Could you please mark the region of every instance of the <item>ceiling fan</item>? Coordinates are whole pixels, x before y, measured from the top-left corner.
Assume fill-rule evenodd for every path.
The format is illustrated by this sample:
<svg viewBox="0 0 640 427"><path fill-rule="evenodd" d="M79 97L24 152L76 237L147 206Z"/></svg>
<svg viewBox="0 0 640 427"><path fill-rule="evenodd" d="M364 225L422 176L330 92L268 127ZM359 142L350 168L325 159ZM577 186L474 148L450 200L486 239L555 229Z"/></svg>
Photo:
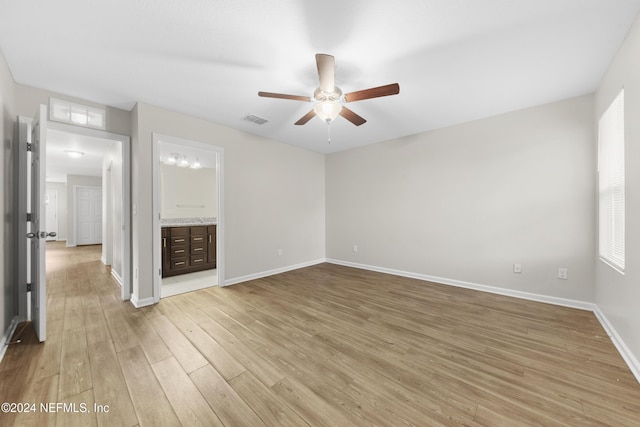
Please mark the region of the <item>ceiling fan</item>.
<svg viewBox="0 0 640 427"><path fill-rule="evenodd" d="M325 54L316 54L316 60L320 85L314 92L313 97L259 91L258 96L309 102L315 102L314 108L297 121L294 125L303 125L316 115L329 124L339 115L357 126L364 124L366 120L343 105L345 103L398 94L400 89L397 83L351 92L343 95L341 89L334 84L335 60L333 56Z"/></svg>

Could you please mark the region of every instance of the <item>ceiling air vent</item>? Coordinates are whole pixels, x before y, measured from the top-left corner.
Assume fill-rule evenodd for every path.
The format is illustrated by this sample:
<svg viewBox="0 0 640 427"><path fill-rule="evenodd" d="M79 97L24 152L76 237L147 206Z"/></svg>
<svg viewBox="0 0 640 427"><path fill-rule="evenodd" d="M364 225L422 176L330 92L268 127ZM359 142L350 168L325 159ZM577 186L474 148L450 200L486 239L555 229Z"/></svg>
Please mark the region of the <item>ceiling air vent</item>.
<svg viewBox="0 0 640 427"><path fill-rule="evenodd" d="M268 120L257 116L255 115L250 114L246 116L245 115L244 120L252 122L259 125L262 125L268 122Z"/></svg>

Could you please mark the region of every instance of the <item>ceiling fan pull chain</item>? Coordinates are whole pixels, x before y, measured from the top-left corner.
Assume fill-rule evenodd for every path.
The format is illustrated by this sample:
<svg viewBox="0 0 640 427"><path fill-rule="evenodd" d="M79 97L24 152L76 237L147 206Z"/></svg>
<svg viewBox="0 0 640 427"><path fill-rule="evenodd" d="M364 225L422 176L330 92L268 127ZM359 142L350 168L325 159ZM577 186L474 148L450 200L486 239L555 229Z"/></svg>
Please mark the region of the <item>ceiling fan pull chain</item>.
<svg viewBox="0 0 640 427"><path fill-rule="evenodd" d="M328 122L328 142L330 145L331 141L331 137L330 128L331 122Z"/></svg>

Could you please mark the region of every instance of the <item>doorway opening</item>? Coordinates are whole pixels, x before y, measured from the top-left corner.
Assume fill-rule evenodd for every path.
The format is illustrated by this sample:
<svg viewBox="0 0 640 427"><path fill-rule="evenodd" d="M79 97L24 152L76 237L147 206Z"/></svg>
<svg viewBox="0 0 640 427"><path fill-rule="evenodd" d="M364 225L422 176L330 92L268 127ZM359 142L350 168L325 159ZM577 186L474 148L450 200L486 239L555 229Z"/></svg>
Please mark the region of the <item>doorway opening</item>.
<svg viewBox="0 0 640 427"><path fill-rule="evenodd" d="M121 287L121 298L129 301L131 292L130 265L131 248L130 225L130 137L113 133L49 121L47 125L46 154L46 192L55 192L57 199L57 213L46 212L48 217L56 216L58 229L55 240L60 243L64 242L69 248L84 245L101 245L101 262L111 268L111 275Z"/></svg>
<svg viewBox="0 0 640 427"><path fill-rule="evenodd" d="M158 302L161 298L224 284L224 249L223 149L212 145L154 133L153 138L153 255L154 277L154 302Z"/></svg>

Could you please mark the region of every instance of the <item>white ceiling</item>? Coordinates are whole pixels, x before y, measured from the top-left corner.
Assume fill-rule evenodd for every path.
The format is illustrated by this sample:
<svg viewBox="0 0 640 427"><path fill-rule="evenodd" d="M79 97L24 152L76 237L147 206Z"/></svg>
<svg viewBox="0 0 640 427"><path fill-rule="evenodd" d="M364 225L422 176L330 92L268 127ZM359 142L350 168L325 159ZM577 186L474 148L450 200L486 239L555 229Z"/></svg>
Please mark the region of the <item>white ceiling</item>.
<svg viewBox="0 0 640 427"><path fill-rule="evenodd" d="M323 153L337 151L593 92L640 9L640 0L362 0L355 1L171 0L67 0L49 1L24 0L0 3L0 46L17 82L127 109L141 101ZM316 117L303 127L292 124L312 108L310 103L257 97L258 90L311 96L318 84L314 53L327 53L336 56L336 84L346 92L397 82L401 85L400 95L351 103L348 107L369 121L358 128L340 117L331 127L332 143L327 145L327 126ZM270 120L263 126L241 120L250 113Z"/></svg>
<svg viewBox="0 0 640 427"><path fill-rule="evenodd" d="M106 152L115 144L120 142L105 139L73 134L57 130L48 129L46 138L46 180L49 182L67 182L67 175L80 175L102 177L102 172L103 158ZM73 159L67 156L66 150L78 151L84 153L82 157Z"/></svg>

